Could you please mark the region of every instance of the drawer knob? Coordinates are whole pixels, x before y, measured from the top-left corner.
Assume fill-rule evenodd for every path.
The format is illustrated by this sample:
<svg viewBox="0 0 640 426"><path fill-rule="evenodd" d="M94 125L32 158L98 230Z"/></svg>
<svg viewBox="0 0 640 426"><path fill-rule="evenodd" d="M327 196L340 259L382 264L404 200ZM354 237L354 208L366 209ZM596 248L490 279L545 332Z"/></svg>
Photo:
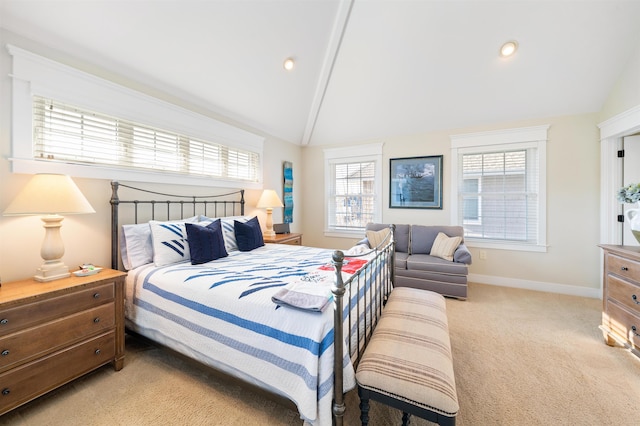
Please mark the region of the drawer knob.
<svg viewBox="0 0 640 426"><path fill-rule="evenodd" d="M631 328L632 332L635 336L640 337L640 335L637 331L637 329L635 325L634 324Z"/></svg>
<svg viewBox="0 0 640 426"><path fill-rule="evenodd" d="M624 266L622 266L621 269L623 271L628 271L628 267Z"/></svg>
<svg viewBox="0 0 640 426"><path fill-rule="evenodd" d="M99 355L101 354L101 350L100 349L96 349L94 353L96 354L94 355Z"/></svg>
<svg viewBox="0 0 640 426"><path fill-rule="evenodd" d="M5 318L5 319L0 320L0 324L4 325L7 324L8 324L9 320Z"/></svg>
<svg viewBox="0 0 640 426"><path fill-rule="evenodd" d="M95 293L93 296L94 299L99 299L100 297L100 293Z"/></svg>
<svg viewBox="0 0 640 426"><path fill-rule="evenodd" d="M3 356L8 356L10 352L8 352L10 351L6 349L2 351L1 354Z"/></svg>
<svg viewBox="0 0 640 426"><path fill-rule="evenodd" d="M10 389L8 388L4 388L2 391L2 395L9 395L10 393Z"/></svg>
<svg viewBox="0 0 640 426"><path fill-rule="evenodd" d="M97 318L94 318L93 322L95 323L99 323L100 322L100 318L99 317L95 317Z"/></svg>
<svg viewBox="0 0 640 426"><path fill-rule="evenodd" d="M637 295L633 294L632 296L632 300L636 303L634 304L640 304L640 300L639 302Z"/></svg>

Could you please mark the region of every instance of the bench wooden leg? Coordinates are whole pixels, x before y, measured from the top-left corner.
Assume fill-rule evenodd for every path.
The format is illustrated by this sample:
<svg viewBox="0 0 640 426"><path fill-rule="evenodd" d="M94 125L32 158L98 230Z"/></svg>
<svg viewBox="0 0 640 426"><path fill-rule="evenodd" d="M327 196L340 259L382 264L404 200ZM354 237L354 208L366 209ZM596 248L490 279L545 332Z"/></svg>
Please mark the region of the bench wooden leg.
<svg viewBox="0 0 640 426"><path fill-rule="evenodd" d="M406 412L403 412L402 421L402 426L409 426L411 421L411 414Z"/></svg>
<svg viewBox="0 0 640 426"><path fill-rule="evenodd" d="M358 392L360 401L359 408L360 406L361 415L360 417L362 426L367 426L369 421L369 415L368 415L370 407L369 402L369 396L367 391L359 387Z"/></svg>

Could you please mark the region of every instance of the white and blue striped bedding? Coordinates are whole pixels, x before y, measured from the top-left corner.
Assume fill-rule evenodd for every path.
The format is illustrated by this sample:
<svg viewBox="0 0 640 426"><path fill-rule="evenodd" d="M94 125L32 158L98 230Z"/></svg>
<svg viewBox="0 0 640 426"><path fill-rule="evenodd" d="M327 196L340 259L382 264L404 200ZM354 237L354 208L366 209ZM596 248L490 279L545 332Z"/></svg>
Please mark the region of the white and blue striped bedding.
<svg viewBox="0 0 640 426"><path fill-rule="evenodd" d="M331 262L332 250L296 246L268 244L250 252L232 251L228 257L200 265L183 263L159 267L148 265L130 271L127 280L126 318L128 326L137 332L197 360L286 397L296 404L303 420L313 425L330 425L333 382L333 309L327 309L323 312L310 312L276 305L270 298L276 291ZM355 386L354 370L345 347L344 360L344 390L349 390ZM333 271L322 272L333 276Z"/></svg>

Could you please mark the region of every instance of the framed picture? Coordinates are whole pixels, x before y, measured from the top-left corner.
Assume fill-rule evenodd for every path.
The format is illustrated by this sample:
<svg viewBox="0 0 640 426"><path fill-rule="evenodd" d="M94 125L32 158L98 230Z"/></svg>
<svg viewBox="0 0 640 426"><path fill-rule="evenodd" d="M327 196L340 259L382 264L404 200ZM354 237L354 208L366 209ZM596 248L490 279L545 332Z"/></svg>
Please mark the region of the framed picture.
<svg viewBox="0 0 640 426"><path fill-rule="evenodd" d="M390 159L390 189L389 208L398 208L442 209L442 155L438 156L431 156Z"/></svg>

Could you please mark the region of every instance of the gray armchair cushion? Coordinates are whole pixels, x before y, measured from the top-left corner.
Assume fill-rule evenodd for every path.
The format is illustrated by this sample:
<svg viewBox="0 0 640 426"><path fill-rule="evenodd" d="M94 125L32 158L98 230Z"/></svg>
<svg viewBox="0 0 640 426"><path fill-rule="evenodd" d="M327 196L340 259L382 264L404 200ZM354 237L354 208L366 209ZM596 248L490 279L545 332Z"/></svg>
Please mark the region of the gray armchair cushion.
<svg viewBox="0 0 640 426"><path fill-rule="evenodd" d="M439 232L442 232L450 237L458 236L464 238L464 229L460 226L435 226L413 225L411 227L411 254L430 254L435 239Z"/></svg>
<svg viewBox="0 0 640 426"><path fill-rule="evenodd" d="M466 276L468 273L468 269L466 264L462 263L453 262L436 257L424 254L413 254L407 259L406 267L408 271L416 271L431 272L439 274L455 275Z"/></svg>

